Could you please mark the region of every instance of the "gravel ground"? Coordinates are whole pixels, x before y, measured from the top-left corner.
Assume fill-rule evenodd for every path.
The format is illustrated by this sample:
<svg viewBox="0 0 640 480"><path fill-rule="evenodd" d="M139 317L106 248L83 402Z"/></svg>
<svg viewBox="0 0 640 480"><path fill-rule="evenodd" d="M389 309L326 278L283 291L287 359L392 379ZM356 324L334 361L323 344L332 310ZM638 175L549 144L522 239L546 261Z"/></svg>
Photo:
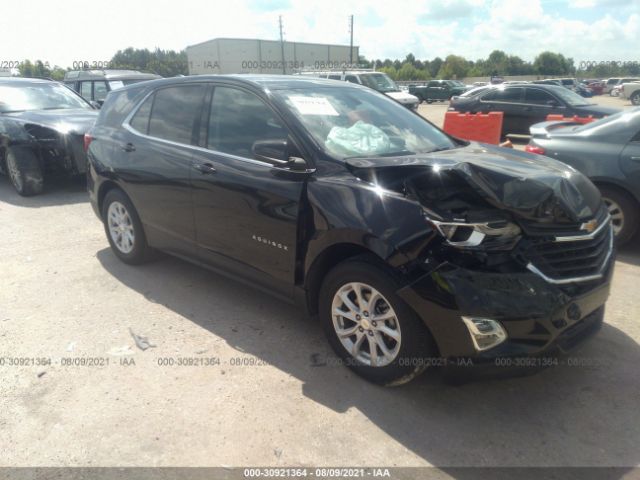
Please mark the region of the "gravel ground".
<svg viewBox="0 0 640 480"><path fill-rule="evenodd" d="M571 361L529 377L481 381L458 386L445 385L434 373L401 388L385 389L368 384L343 367L330 365L333 358L318 325L297 309L237 283L171 257L140 267L125 266L110 252L102 227L88 204L83 185L75 180L56 182L41 196L25 199L14 193L6 178L0 176L0 250L2 281L0 292L0 410L0 466L243 466L248 465L439 466L448 477L464 478L453 466L635 466L640 464L638 399L640 395L640 341L638 287L640 283L640 241L619 254L603 331L572 354ZM444 115L444 105L421 106L427 116ZM156 346L143 351L136 346L131 331ZM19 356L27 359L28 365L10 365Z"/></svg>

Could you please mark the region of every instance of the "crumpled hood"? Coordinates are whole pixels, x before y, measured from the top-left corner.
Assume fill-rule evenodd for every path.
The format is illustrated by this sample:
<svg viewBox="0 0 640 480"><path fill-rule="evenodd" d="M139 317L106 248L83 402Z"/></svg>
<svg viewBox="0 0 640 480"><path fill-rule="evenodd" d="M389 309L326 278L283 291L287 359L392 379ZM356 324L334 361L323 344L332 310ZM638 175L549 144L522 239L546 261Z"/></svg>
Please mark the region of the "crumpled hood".
<svg viewBox="0 0 640 480"><path fill-rule="evenodd" d="M479 196L491 206L508 211L521 218L551 222L575 222L594 217L601 203L599 191L586 177L571 167L543 156L482 144L472 143L465 147L427 154L409 156L347 159L346 163L356 176L373 182L380 179L401 177L405 186L415 178L428 174L432 179L430 184L422 182L420 188L447 191L445 177L452 176L462 180Z"/></svg>
<svg viewBox="0 0 640 480"><path fill-rule="evenodd" d="M83 109L58 109L54 110L40 110L28 111L5 114L6 117L10 117L21 123L31 123L53 129L61 133L84 134L92 127L96 120L98 115L98 111Z"/></svg>

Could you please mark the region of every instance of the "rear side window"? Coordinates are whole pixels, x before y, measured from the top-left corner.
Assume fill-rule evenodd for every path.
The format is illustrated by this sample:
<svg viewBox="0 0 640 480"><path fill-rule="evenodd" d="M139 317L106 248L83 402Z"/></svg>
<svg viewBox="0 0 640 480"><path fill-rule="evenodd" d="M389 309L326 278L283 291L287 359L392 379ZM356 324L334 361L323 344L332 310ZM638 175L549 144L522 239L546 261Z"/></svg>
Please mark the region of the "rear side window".
<svg viewBox="0 0 640 480"><path fill-rule="evenodd" d="M499 88L492 91L485 95L482 99L483 101L506 102L520 102L522 98L523 91L524 89L520 87L513 88Z"/></svg>
<svg viewBox="0 0 640 480"><path fill-rule="evenodd" d="M153 95L150 95L140 107L130 122L131 127L139 132L144 134L148 134L149 121L153 99Z"/></svg>
<svg viewBox="0 0 640 480"><path fill-rule="evenodd" d="M81 82L80 91L80 95L84 98L88 100L92 100L92 86L90 81L84 81L86 82Z"/></svg>
<svg viewBox="0 0 640 480"><path fill-rule="evenodd" d="M287 139L288 132L277 116L262 100L252 93L229 87L216 87L213 96L209 121L208 148L233 155L249 158L253 158L252 148L254 141L274 139Z"/></svg>
<svg viewBox="0 0 640 480"><path fill-rule="evenodd" d="M183 144L197 144L194 140L194 130L200 115L204 98L205 87L201 85L186 85L164 88L156 91L150 115L148 135L155 137Z"/></svg>
<svg viewBox="0 0 640 480"><path fill-rule="evenodd" d="M428 87L438 87L440 86L440 82L435 81L431 81L428 83Z"/></svg>
<svg viewBox="0 0 640 480"><path fill-rule="evenodd" d="M542 105L548 105L550 101L557 103L557 101L552 95L545 91L540 89L527 88L525 94L525 103L531 104Z"/></svg>
<svg viewBox="0 0 640 480"><path fill-rule="evenodd" d="M356 76L352 75L347 75L345 78L345 80L352 83L359 84L359 82Z"/></svg>
<svg viewBox="0 0 640 480"><path fill-rule="evenodd" d="M341 80L341 75L339 74L331 74L327 77L330 79L337 80Z"/></svg>

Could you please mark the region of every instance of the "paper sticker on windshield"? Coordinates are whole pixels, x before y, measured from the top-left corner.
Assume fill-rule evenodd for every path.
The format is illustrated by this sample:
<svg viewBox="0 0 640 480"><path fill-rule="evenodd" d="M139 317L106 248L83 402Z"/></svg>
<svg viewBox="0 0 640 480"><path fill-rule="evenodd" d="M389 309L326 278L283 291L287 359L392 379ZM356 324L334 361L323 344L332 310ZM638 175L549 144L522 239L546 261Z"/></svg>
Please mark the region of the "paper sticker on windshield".
<svg viewBox="0 0 640 480"><path fill-rule="evenodd" d="M340 115L331 104L326 97L289 96L289 98L297 110L303 115L315 115L336 116Z"/></svg>

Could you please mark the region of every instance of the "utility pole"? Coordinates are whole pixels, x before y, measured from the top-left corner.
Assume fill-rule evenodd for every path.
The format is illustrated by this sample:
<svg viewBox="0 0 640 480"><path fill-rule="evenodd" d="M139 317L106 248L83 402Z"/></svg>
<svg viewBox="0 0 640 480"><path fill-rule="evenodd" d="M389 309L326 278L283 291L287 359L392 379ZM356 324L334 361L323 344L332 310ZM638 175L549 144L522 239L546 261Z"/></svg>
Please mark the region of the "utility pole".
<svg viewBox="0 0 640 480"><path fill-rule="evenodd" d="M353 30L354 16L350 15L349 19L349 23L350 43L350 61L351 67L353 64Z"/></svg>
<svg viewBox="0 0 640 480"><path fill-rule="evenodd" d="M280 15L279 18L279 24L280 40L281 46L282 66L283 74L286 74L285 56L284 43L284 35L283 26L282 15Z"/></svg>

